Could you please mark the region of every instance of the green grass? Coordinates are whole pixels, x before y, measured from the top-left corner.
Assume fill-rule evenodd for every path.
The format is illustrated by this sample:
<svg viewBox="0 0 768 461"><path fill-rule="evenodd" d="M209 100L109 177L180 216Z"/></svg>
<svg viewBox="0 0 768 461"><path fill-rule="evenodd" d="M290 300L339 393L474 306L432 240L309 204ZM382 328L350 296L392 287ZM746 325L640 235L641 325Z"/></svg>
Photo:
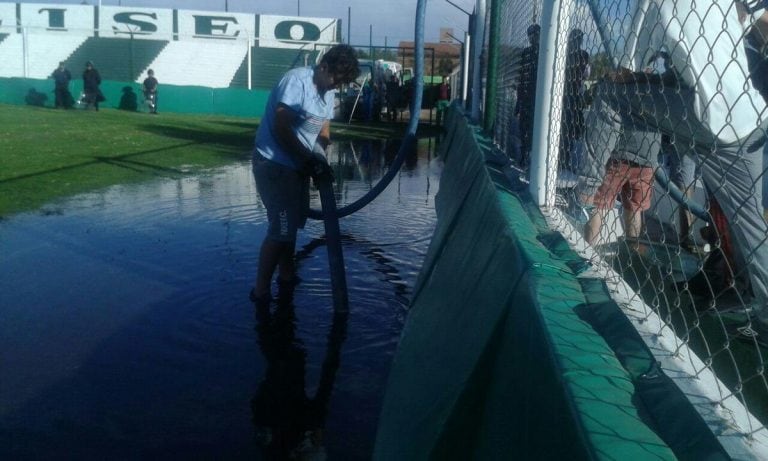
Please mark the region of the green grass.
<svg viewBox="0 0 768 461"><path fill-rule="evenodd" d="M66 111L26 106L0 105L0 136L5 144L0 151L0 218L24 211L34 210L55 199L118 184L137 182L159 177L178 177L250 158L254 136L259 120L248 118L170 114L152 115L107 109L99 112L79 110ZM335 139L402 137L404 125L379 124L375 125L334 125L332 132Z"/></svg>

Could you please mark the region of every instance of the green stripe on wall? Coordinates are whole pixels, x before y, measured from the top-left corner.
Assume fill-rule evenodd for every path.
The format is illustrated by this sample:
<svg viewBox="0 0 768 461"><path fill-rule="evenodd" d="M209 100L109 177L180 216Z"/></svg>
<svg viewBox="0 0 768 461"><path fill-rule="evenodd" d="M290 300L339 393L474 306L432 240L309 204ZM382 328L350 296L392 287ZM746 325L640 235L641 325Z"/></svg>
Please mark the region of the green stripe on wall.
<svg viewBox="0 0 768 461"><path fill-rule="evenodd" d="M217 89L193 86L161 85L159 90L158 111L163 112L209 114L213 114L252 117L261 117L270 91L257 89L227 88ZM19 105L26 105L25 98L30 91L48 95L46 106L52 107L54 102L53 91L54 84L51 79L0 78L0 103ZM130 86L136 94L141 104L143 100L140 84L111 81L103 81L101 88L107 100L100 106L107 108L118 108L124 87ZM82 90L82 80L73 80L69 88L74 98L78 98Z"/></svg>

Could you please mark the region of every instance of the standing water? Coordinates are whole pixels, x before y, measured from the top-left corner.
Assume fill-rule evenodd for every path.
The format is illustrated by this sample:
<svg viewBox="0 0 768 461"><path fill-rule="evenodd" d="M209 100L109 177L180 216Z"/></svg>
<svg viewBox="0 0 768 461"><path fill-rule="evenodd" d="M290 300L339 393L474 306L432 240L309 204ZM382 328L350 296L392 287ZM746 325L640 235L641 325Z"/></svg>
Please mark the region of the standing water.
<svg viewBox="0 0 768 461"><path fill-rule="evenodd" d="M115 187L51 204L38 212L18 215L0 222L0 459L191 459L258 459L290 451L284 446L302 442L307 451L334 459L369 459L386 380L416 278L435 225L434 204L440 165L433 158L431 142L423 141L385 191L367 207L340 221L351 314L345 317L333 316L330 276L322 222L309 220L296 245L300 281L292 304L257 313L247 298L255 274L258 249L267 227L266 212L258 200L248 161L194 177ZM369 141L333 144L330 157L335 169L338 206L354 202L376 184L398 151L398 142ZM316 190L312 198L312 208L321 208Z"/></svg>

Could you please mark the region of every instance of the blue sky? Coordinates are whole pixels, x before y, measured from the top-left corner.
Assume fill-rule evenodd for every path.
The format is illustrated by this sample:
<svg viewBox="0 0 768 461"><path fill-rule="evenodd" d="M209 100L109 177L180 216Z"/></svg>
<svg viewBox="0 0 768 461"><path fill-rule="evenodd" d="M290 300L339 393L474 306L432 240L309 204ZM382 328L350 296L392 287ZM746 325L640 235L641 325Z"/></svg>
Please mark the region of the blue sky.
<svg viewBox="0 0 768 461"><path fill-rule="evenodd" d="M373 25L372 36L374 45L395 45L402 40L413 40L416 0L101 0L102 6L128 6L215 11L224 11L225 5L233 12L272 14L279 15L296 15L298 11L303 16L338 18L343 20L343 36L346 41L348 10L351 7L351 40L353 45L365 45L369 44L370 26ZM443 0L428 0L425 29L425 37L427 41L438 41L440 27L454 28L454 36L461 38L467 27L468 15ZM70 4L79 4L84 0L60 0L56 1L26 1L21 3ZM466 11L473 11L475 0L451 0ZM98 4L99 0L85 0L91 4ZM0 0L3 3L19 3L15 1Z"/></svg>

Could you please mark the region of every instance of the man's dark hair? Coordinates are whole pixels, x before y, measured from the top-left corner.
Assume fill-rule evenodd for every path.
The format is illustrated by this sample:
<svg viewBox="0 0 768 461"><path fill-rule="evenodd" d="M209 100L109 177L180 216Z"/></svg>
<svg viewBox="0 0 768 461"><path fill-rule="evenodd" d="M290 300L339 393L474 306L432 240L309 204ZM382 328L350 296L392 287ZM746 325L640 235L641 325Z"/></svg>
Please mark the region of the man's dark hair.
<svg viewBox="0 0 768 461"><path fill-rule="evenodd" d="M321 58L321 62L326 64L329 72L333 74L337 83L349 83L353 81L358 77L360 72L356 55L356 51L351 46L342 44L343 45L337 45L329 49Z"/></svg>

